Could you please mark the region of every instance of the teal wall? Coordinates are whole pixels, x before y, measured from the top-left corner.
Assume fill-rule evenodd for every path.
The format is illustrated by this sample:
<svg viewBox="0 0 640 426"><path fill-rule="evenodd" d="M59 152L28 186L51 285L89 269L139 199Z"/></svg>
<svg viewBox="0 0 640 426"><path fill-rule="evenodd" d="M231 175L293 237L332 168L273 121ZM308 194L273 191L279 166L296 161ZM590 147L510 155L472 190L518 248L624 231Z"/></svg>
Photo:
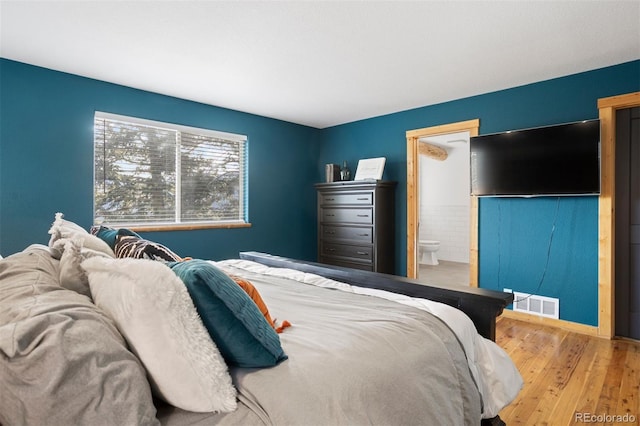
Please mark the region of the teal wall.
<svg viewBox="0 0 640 426"><path fill-rule="evenodd" d="M242 250L257 250L310 260L315 258L315 227L315 194L312 186L317 178L314 168L319 151L319 131L313 128L151 93L11 61L0 58L0 254L5 256L22 249L32 243L48 243L47 232L56 212L63 212L67 218L87 228L92 224L93 118L95 110L247 135L249 142L249 212L250 228L146 233L145 237L166 244L180 255L215 259L234 257Z"/></svg>
<svg viewBox="0 0 640 426"><path fill-rule="evenodd" d="M640 90L640 60L628 63L505 90L410 110L329 128L323 131L319 164L346 161L355 166L360 158L384 156L388 159L384 178L399 181L396 196L396 274L406 274L406 131L426 127L479 118L481 134L589 119L598 118L597 99ZM546 263L551 230L556 213L557 198L519 199L482 198L479 207L479 286L494 289L510 288L516 291L531 292L537 289L543 274L545 278L537 293L541 295L560 298L560 318L597 326L597 253L598 245L597 226L598 204L597 197L564 197L559 200L555 234L550 251L550 262Z"/></svg>
<svg viewBox="0 0 640 426"><path fill-rule="evenodd" d="M399 181L396 193L396 273L404 275L406 268L406 130L480 118L480 134L594 118L598 118L597 98L640 91L640 60L542 82L364 120L321 130L156 94L0 59L0 254L8 255L34 242L46 243L55 211L88 228L92 220L92 119L95 110L249 135L250 228L147 233L143 236L164 243L180 254L215 259L237 256L239 250L256 250L313 261L316 255L316 210L313 183L324 180L324 164L347 160L353 172L359 158L387 157L384 179ZM538 294L561 299L561 319L597 326L597 196L526 199L481 198L479 211L480 287L495 289L509 288L529 293L540 287ZM549 247L554 221L556 229Z"/></svg>

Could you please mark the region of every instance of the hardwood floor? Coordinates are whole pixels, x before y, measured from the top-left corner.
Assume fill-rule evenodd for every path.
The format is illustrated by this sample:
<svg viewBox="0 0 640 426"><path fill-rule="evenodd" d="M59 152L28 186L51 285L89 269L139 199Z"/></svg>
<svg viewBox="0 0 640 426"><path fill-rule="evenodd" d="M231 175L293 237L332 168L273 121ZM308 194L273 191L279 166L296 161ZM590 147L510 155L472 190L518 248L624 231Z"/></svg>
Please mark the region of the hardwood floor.
<svg viewBox="0 0 640 426"><path fill-rule="evenodd" d="M639 424L640 420L640 342L621 340L607 340L507 318L501 317L497 321L496 341L510 356L517 366L524 380L524 386L516 400L500 412L500 416L507 425L572 425L587 424L608 425Z"/></svg>

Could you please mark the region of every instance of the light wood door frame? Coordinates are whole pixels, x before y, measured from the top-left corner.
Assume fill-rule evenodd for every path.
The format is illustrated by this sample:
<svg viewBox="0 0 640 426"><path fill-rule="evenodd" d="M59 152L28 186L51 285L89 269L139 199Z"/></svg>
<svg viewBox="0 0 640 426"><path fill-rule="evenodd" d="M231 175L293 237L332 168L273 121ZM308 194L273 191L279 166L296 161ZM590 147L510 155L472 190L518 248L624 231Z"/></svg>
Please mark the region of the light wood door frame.
<svg viewBox="0 0 640 426"><path fill-rule="evenodd" d="M469 132L471 137L478 135L480 119L475 119L466 121L406 131L407 147L407 278L418 278L417 244L419 221L419 166L418 143L419 139L424 137L462 132ZM478 198L471 195L470 207L470 286L478 287Z"/></svg>
<svg viewBox="0 0 640 426"><path fill-rule="evenodd" d="M601 192L599 198L599 213L598 286L598 336L612 339L615 335L615 234L615 146L616 110L640 106L640 92L627 94L598 99L598 104L601 134Z"/></svg>

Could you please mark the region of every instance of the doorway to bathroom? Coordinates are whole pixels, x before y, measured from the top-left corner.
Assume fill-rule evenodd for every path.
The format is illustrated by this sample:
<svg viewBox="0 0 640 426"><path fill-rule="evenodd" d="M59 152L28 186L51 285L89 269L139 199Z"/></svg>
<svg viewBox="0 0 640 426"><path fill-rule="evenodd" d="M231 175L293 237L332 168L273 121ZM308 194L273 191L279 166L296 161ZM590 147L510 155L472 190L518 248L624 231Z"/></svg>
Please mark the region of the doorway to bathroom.
<svg viewBox="0 0 640 426"><path fill-rule="evenodd" d="M478 134L479 119L407 131L407 276L426 283L442 283L477 286L477 198L469 196L469 138Z"/></svg>
<svg viewBox="0 0 640 426"><path fill-rule="evenodd" d="M469 286L470 210L470 169L469 131L422 137L418 139L419 169L418 189L419 207L418 236L418 280L437 283L446 282L452 284ZM439 149L439 155L433 155L434 147Z"/></svg>

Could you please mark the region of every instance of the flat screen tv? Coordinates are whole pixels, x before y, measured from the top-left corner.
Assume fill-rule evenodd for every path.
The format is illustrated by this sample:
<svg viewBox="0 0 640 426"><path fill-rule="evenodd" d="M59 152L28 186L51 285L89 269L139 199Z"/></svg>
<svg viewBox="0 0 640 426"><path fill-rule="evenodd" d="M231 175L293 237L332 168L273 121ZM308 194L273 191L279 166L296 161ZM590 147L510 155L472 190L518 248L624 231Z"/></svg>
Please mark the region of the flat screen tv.
<svg viewBox="0 0 640 426"><path fill-rule="evenodd" d="M477 196L508 196L515 197L597 195L600 191L600 124L598 119L478 136L470 138L471 194Z"/></svg>

